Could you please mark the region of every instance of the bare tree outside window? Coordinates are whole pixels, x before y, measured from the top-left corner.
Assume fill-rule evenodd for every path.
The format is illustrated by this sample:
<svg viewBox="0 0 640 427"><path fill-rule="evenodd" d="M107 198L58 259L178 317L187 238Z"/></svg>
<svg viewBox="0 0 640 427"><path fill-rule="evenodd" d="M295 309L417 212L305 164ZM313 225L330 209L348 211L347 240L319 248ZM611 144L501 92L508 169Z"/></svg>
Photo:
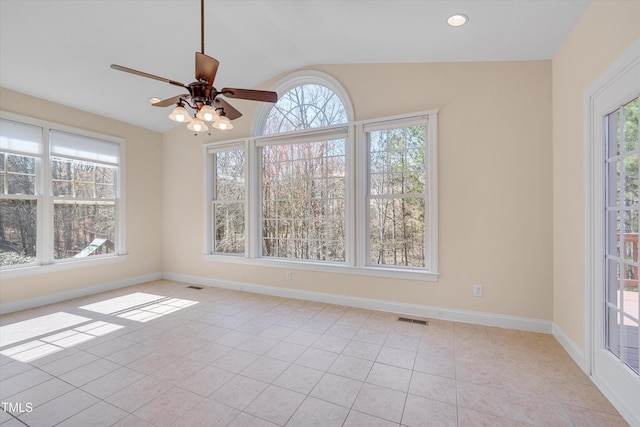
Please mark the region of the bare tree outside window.
<svg viewBox="0 0 640 427"><path fill-rule="evenodd" d="M26 264L36 261L36 235L37 201L35 197L36 163L36 157L19 155L4 152L0 152L0 194L4 196L0 200L0 266Z"/></svg>
<svg viewBox="0 0 640 427"><path fill-rule="evenodd" d="M124 141L105 139L81 130L75 132L63 131L55 124L4 113L0 119L0 267L8 269L15 266L55 264L57 260L79 259L102 254L115 254L124 249L118 238L119 229L118 224L124 217L123 202L120 198L120 164Z"/></svg>
<svg viewBox="0 0 640 427"><path fill-rule="evenodd" d="M262 150L263 179L262 186L263 203L262 212L263 256L283 258L340 262L345 262L346 178L346 139L338 139L308 143L266 146Z"/></svg>
<svg viewBox="0 0 640 427"><path fill-rule="evenodd" d="M261 152L262 176L262 256L280 258L337 262L345 262L346 258L346 137L311 142L274 144L263 147ZM265 121L263 134L267 135L330 126L347 122L347 116L343 103L337 94L326 86L315 84L305 84L293 88L283 95L272 108Z"/></svg>
<svg viewBox="0 0 640 427"><path fill-rule="evenodd" d="M425 125L369 132L369 232L370 236L369 261L372 265L387 265L413 267L425 267L425 232L426 210L425 179L426 175L425 158Z"/></svg>
<svg viewBox="0 0 640 427"><path fill-rule="evenodd" d="M225 254L244 254L246 244L245 227L245 195L246 191L245 174L246 154L244 148L228 151L215 152L215 185L213 206L214 228L214 252Z"/></svg>
<svg viewBox="0 0 640 427"><path fill-rule="evenodd" d="M331 89L321 85L308 84L296 87L284 94L273 107L266 119L263 134L267 135L306 129L323 127L347 122L346 112L341 100Z"/></svg>
<svg viewBox="0 0 640 427"><path fill-rule="evenodd" d="M57 157L53 157L50 164L51 168L54 203L54 259L62 259L110 253L114 251L116 215L115 186L116 167Z"/></svg>
<svg viewBox="0 0 640 427"><path fill-rule="evenodd" d="M325 268L339 271L437 281L438 264L437 249L437 110L355 121L347 93L337 80L318 72L299 72L281 81L278 102L259 111L253 136L240 140L208 144L208 170L212 177L207 189L211 203L207 225L207 248L210 253L242 255L250 263L284 266L296 261L305 264L305 269L318 270Z"/></svg>

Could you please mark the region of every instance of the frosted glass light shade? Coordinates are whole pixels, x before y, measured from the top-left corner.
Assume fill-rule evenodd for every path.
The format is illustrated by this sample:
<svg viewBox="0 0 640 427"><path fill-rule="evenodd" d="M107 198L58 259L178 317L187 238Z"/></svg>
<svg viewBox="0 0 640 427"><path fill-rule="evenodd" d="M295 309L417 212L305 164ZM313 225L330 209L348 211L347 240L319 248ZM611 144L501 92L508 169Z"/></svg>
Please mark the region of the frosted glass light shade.
<svg viewBox="0 0 640 427"><path fill-rule="evenodd" d="M212 126L217 129L224 130L228 130L233 128L233 126L230 121L226 116L219 116L219 118L213 122Z"/></svg>
<svg viewBox="0 0 640 427"><path fill-rule="evenodd" d="M190 120L190 115L188 111L182 106L178 105L171 113L169 116L170 119L177 122L186 122Z"/></svg>
<svg viewBox="0 0 640 427"><path fill-rule="evenodd" d="M207 124L206 126L205 122L198 118L194 118L187 126L187 128L195 132L200 132L207 131L208 129Z"/></svg>
<svg viewBox="0 0 640 427"><path fill-rule="evenodd" d="M217 119L218 115L216 111L212 106L208 105L204 105L198 112L196 115L199 119L209 122L211 122Z"/></svg>

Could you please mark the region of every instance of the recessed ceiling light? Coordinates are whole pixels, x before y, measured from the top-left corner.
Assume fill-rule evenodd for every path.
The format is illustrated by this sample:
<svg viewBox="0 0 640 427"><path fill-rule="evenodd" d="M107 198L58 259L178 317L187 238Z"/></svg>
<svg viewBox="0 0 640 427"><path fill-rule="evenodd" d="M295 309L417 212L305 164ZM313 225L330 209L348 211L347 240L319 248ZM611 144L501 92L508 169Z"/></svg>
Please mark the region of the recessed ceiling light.
<svg viewBox="0 0 640 427"><path fill-rule="evenodd" d="M156 97L151 97L153 98L149 98L148 100L150 104L154 104L161 101L161 99Z"/></svg>
<svg viewBox="0 0 640 427"><path fill-rule="evenodd" d="M467 15L459 13L457 13L452 15L447 18L447 24L453 27L458 27L464 25L468 22L469 19Z"/></svg>

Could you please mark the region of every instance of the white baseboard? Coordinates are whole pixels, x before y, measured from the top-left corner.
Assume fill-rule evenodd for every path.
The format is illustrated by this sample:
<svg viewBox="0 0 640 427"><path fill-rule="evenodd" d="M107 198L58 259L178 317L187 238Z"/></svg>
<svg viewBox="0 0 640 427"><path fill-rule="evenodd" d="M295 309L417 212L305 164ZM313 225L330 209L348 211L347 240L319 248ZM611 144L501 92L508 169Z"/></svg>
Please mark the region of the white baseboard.
<svg viewBox="0 0 640 427"><path fill-rule="evenodd" d="M416 316L506 328L545 333L552 333L552 321L461 310L366 298L295 289L220 280L205 277L171 273L163 273L163 279L177 281L197 285L208 286L283 297L315 301L366 309L370 309Z"/></svg>
<svg viewBox="0 0 640 427"><path fill-rule="evenodd" d="M219 280L200 276L196 276L173 273L155 273L106 283L7 303L0 305L0 314L8 313L40 306L152 281L162 279L177 281L191 284L229 289L289 298L293 298L382 311L445 320L545 333L552 333L552 321L496 314L477 312L390 301L287 288Z"/></svg>
<svg viewBox="0 0 640 427"><path fill-rule="evenodd" d="M640 414L637 410L637 408L629 407L627 399L621 398L618 391L612 388L609 381L604 381L596 375L592 375L586 361L583 351L554 323L553 326L553 335L576 363L589 377L594 384L612 404L631 426L640 426Z"/></svg>
<svg viewBox="0 0 640 427"><path fill-rule="evenodd" d="M155 274L144 275L111 282L85 287L70 290L6 303L0 304L0 314L4 314L26 309L28 309L59 302L75 298L91 295L111 290L162 279L162 273L153 273Z"/></svg>
<svg viewBox="0 0 640 427"><path fill-rule="evenodd" d="M588 375L589 375L588 369L585 365L585 361L584 352L556 325L558 324L553 323L552 334L570 356L583 371Z"/></svg>
<svg viewBox="0 0 640 427"><path fill-rule="evenodd" d="M605 380L602 380L596 375L591 377L592 381L603 394L612 404L624 419L628 422L630 426L640 426L640 413L637 407L633 407L629 406L629 399L622 398L617 391L612 388L610 382Z"/></svg>

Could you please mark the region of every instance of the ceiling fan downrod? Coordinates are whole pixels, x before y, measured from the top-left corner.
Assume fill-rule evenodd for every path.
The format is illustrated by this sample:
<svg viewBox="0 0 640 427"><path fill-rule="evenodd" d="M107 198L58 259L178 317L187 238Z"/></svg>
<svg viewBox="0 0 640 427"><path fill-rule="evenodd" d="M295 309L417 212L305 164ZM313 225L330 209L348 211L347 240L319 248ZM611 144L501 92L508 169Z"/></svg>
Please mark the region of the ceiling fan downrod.
<svg viewBox="0 0 640 427"><path fill-rule="evenodd" d="M204 0L201 0L201 52L204 56L205 49L204 51Z"/></svg>

